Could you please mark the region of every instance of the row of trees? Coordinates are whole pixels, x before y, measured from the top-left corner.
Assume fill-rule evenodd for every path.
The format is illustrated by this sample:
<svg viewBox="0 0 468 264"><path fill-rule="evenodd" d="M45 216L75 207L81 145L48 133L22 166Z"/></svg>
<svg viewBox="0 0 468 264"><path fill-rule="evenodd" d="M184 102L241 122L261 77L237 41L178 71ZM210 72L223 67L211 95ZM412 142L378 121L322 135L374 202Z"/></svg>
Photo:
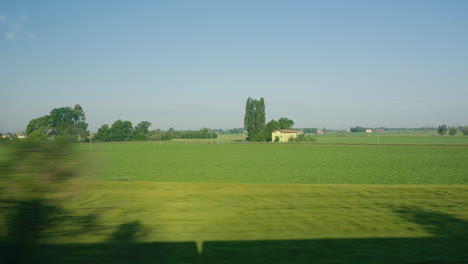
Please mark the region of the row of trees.
<svg viewBox="0 0 468 264"><path fill-rule="evenodd" d="M198 131L174 131L172 136L174 137L172 138L195 139L202 139L217 138L218 134L208 128L203 128Z"/></svg>
<svg viewBox="0 0 468 264"><path fill-rule="evenodd" d="M468 126L461 127L460 126L458 130L457 127L452 127L448 128L447 125L443 124L438 127L437 132L442 136L447 134L447 133L452 136L456 135L458 132L459 129L463 134L465 136L467 136L468 134Z"/></svg>
<svg viewBox="0 0 468 264"><path fill-rule="evenodd" d="M248 133L248 137L247 140L253 142L272 141L271 135L273 131L280 129L290 129L294 126L294 121L285 117L283 117L278 120L272 120L266 123L265 112L265 103L263 98L258 99L253 99L249 97L247 100L246 105L244 121L244 126Z"/></svg>
<svg viewBox="0 0 468 264"><path fill-rule="evenodd" d="M213 129L212 131L219 134L239 134L244 133L245 129L241 128L235 128L231 129Z"/></svg>
<svg viewBox="0 0 468 264"><path fill-rule="evenodd" d="M109 128L109 125L105 124L99 128L94 138L96 140L103 142L118 141L116 142L125 141L129 141L136 137L144 136L144 128L145 124L149 123L149 125L146 129L152 124L146 121L141 122L135 129L130 121L117 120ZM138 128L141 134L134 133Z"/></svg>
<svg viewBox="0 0 468 264"><path fill-rule="evenodd" d="M110 126L106 124L99 128L94 138L95 140L103 142L118 142L134 140L155 140L168 141L174 138L181 138L202 139L217 138L218 135L208 128L203 128L198 131L176 131L172 128L166 131L158 129L150 131L149 128L152 125L151 122L145 121L140 122L137 126L133 127L130 121L117 120Z"/></svg>
<svg viewBox="0 0 468 264"><path fill-rule="evenodd" d="M365 127L357 126L355 127L351 127L350 130L352 132L365 132L366 130L366 128Z"/></svg>

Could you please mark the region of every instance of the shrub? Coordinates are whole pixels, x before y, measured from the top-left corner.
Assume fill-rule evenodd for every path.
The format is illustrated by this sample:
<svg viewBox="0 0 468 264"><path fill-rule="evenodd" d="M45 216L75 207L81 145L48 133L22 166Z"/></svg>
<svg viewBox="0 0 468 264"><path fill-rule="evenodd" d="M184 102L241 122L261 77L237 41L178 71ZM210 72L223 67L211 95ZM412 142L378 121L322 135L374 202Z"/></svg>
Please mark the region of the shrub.
<svg viewBox="0 0 468 264"><path fill-rule="evenodd" d="M289 141L292 142L316 142L317 140L316 138L309 135L303 134L300 135L299 134L297 138L290 138Z"/></svg>

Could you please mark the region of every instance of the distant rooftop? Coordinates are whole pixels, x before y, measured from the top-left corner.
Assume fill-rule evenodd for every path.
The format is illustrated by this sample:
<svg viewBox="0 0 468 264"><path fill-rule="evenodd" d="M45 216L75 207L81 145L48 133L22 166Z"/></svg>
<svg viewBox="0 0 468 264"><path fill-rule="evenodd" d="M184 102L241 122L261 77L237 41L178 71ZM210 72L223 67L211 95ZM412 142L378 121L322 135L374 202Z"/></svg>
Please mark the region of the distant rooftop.
<svg viewBox="0 0 468 264"><path fill-rule="evenodd" d="M276 130L274 131L279 131L283 133L297 133L300 131L289 129L279 129L281 130Z"/></svg>

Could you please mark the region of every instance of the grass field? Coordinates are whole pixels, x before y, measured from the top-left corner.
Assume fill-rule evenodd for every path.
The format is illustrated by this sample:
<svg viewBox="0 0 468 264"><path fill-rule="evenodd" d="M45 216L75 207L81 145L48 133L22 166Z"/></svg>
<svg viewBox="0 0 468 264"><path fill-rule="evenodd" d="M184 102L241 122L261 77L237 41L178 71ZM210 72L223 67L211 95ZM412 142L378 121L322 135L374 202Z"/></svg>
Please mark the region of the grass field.
<svg viewBox="0 0 468 264"><path fill-rule="evenodd" d="M102 217L103 222L115 226L125 223L139 221L150 230L141 241L221 241L350 238L363 238L430 237L441 235L439 230L451 226L437 226L437 222L424 224L416 222L413 214L424 212L448 215L457 219L468 221L468 212L462 209L468 207L468 186L408 185L344 185L264 184L154 183L142 182L98 182L89 183L89 189L73 203L76 208L105 208ZM105 238L91 237L89 242L101 241ZM457 229L463 226L452 226Z"/></svg>
<svg viewBox="0 0 468 264"><path fill-rule="evenodd" d="M97 263L96 252L106 252L113 256L122 256L112 251L115 238L122 233L136 243L131 246L124 241L125 250L138 250L138 256L145 259L150 263L156 259L163 259L168 263L310 263L312 259L316 263L464 263L468 258L467 244L468 224L468 186L428 185L329 185L279 184L236 184L113 182L96 181L89 184L89 188L69 205L75 211L92 210L99 211L99 221L109 228L96 235L74 237L59 241L60 249L75 252L77 248L82 250L81 254L66 256L67 263ZM135 253L127 253L131 263L136 258Z"/></svg>
<svg viewBox="0 0 468 264"><path fill-rule="evenodd" d="M151 142L96 144L92 146L91 155L100 169L95 175L93 179L101 180L132 181L183 182L237 183L274 183L331 184L468 184L468 148L424 147L332 146L274 144L159 144ZM80 145L83 152L89 153L89 145Z"/></svg>
<svg viewBox="0 0 468 264"><path fill-rule="evenodd" d="M372 133L374 134L360 133L345 133L341 134L337 133L326 134L317 136L317 143L326 144L364 144L377 145L379 144L384 145L388 144L393 145L468 145L468 137L460 135L456 136L441 136L435 133L425 133L403 134L402 133L386 134L380 134Z"/></svg>
<svg viewBox="0 0 468 264"><path fill-rule="evenodd" d="M313 144L351 144L360 145L364 144L369 145L453 145L468 146L468 137L460 134L453 136L441 136L434 132L421 132L407 133L396 132L388 133L344 133L330 132L323 135L316 135L317 141ZM174 139L170 142L185 143L211 143L215 144L218 143L222 144L231 143L242 143L245 139L246 135L238 134L220 134L218 139Z"/></svg>
<svg viewBox="0 0 468 264"><path fill-rule="evenodd" d="M81 168L89 180L72 183L77 194L65 204L67 209L76 214L96 213L99 231L53 238L45 250L58 263L350 263L468 263L468 148L430 142L420 146L288 144L227 144L239 139L234 136L220 139L220 145L208 141L164 143L152 142L77 144L86 165ZM0 148L0 159L7 154L7 148Z"/></svg>

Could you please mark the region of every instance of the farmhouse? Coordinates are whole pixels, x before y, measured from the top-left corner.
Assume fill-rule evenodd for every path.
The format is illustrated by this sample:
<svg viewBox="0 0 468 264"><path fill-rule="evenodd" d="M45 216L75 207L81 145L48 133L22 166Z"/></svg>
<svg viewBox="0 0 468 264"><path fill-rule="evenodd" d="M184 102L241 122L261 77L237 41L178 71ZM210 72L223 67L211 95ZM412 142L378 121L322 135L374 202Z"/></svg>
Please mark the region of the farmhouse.
<svg viewBox="0 0 468 264"><path fill-rule="evenodd" d="M14 136L15 138L22 139L26 138L26 135L22 133L15 133Z"/></svg>
<svg viewBox="0 0 468 264"><path fill-rule="evenodd" d="M288 142L290 138L297 138L298 132L299 131L294 130L284 129L282 130L276 130L272 132L272 141L283 142Z"/></svg>

